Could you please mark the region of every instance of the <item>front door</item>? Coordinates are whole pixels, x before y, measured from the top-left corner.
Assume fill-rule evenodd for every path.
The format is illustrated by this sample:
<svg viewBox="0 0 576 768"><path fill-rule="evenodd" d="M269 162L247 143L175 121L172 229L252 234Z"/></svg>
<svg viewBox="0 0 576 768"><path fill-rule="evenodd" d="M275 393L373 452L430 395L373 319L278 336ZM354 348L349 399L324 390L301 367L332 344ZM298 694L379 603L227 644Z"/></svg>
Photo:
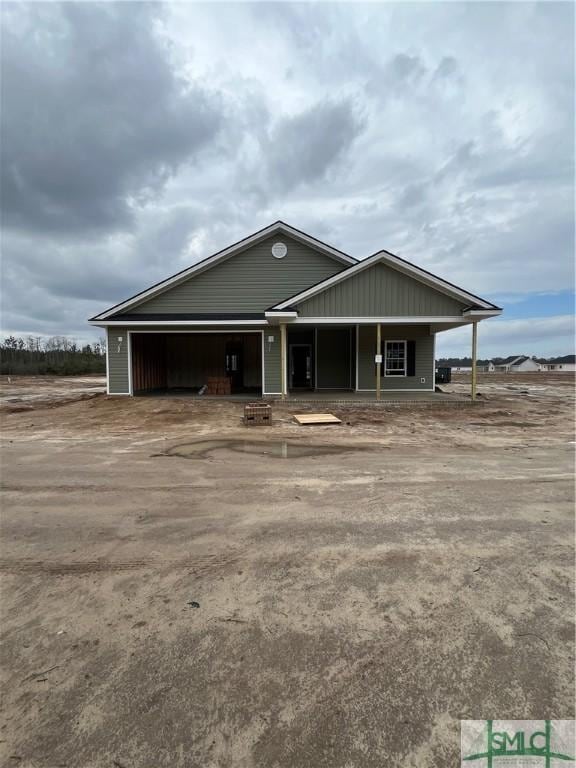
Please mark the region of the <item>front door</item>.
<svg viewBox="0 0 576 768"><path fill-rule="evenodd" d="M226 376L231 379L231 388L232 392L236 392L242 390L244 383L243 356L243 346L242 342L231 341L226 343L225 358L225 364Z"/></svg>
<svg viewBox="0 0 576 768"><path fill-rule="evenodd" d="M300 389L311 388L312 384L311 372L312 366L311 344L291 344L289 357L290 367L290 374L289 381L291 389Z"/></svg>

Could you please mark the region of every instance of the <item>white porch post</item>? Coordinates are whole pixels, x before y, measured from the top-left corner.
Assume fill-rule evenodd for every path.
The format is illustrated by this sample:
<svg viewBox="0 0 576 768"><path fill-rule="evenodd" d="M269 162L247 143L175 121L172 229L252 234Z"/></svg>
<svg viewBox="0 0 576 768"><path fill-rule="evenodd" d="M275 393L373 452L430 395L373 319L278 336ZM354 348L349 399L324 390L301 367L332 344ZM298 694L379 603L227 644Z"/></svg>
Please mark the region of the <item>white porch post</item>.
<svg viewBox="0 0 576 768"><path fill-rule="evenodd" d="M281 377L281 398L285 400L287 393L287 383L286 379L287 365L287 355L286 332L286 323L280 323L280 337Z"/></svg>
<svg viewBox="0 0 576 768"><path fill-rule="evenodd" d="M376 399L379 400L381 399L381 363L376 363ZM376 355L381 357L381 325L379 322L376 326L377 333L376 336ZM375 359L379 359L378 357Z"/></svg>
<svg viewBox="0 0 576 768"><path fill-rule="evenodd" d="M476 401L477 377L477 322L472 322L472 360L471 383L471 399Z"/></svg>

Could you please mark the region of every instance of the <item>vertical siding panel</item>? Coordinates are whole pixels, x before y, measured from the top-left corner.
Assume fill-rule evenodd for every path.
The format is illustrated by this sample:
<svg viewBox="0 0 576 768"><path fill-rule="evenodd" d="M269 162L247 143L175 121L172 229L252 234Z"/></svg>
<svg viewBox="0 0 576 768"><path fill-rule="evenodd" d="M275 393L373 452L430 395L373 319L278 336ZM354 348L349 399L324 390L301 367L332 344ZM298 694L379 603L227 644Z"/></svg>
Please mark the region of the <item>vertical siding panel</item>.
<svg viewBox="0 0 576 768"><path fill-rule="evenodd" d="M461 314L464 304L394 269L381 264L377 264L329 288L325 291L302 302L298 306L300 317L314 317L331 316L337 317L396 316L456 316Z"/></svg>

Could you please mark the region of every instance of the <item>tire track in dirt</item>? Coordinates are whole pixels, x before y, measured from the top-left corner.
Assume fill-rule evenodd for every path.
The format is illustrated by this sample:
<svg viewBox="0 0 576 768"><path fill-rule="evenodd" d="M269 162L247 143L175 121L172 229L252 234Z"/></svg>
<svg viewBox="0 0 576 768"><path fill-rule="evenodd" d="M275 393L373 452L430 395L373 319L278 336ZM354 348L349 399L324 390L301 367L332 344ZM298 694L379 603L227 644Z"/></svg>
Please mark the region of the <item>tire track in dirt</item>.
<svg viewBox="0 0 576 768"><path fill-rule="evenodd" d="M191 571L193 575L200 575L238 563L243 553L239 551L230 552L178 559L148 558L112 561L103 559L67 561L67 562L27 559L0 559L0 573L18 574L31 573L54 575L65 575L124 572L151 569L161 569L168 568Z"/></svg>

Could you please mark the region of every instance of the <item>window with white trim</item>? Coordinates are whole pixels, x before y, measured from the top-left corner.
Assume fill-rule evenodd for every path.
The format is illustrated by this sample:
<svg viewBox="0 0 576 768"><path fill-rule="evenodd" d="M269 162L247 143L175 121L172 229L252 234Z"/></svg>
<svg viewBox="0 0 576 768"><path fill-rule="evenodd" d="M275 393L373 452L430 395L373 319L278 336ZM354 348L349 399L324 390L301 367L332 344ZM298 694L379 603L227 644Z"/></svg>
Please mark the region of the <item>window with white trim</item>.
<svg viewBox="0 0 576 768"><path fill-rule="evenodd" d="M407 341L385 341L385 356L384 360L385 366L385 376L407 376Z"/></svg>

